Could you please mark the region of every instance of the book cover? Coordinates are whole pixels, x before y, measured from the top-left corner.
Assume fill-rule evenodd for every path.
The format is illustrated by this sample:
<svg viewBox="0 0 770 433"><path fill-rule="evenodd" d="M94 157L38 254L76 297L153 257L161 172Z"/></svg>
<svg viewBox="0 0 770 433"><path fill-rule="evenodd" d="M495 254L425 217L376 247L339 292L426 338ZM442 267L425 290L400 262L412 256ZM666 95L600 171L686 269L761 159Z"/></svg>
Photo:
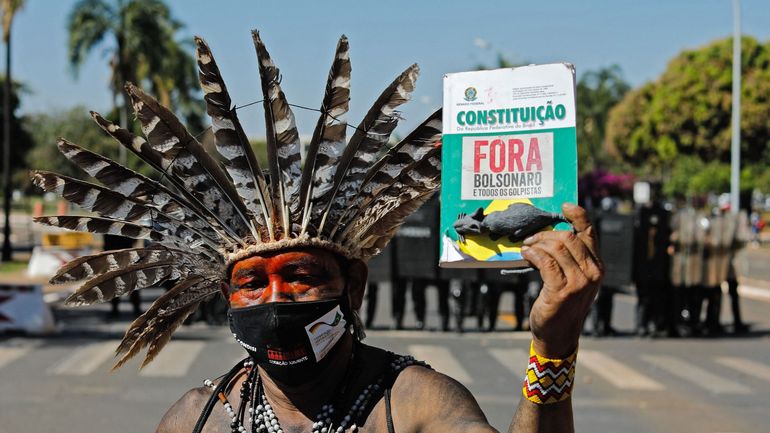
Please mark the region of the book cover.
<svg viewBox="0 0 770 433"><path fill-rule="evenodd" d="M571 230L560 214L562 202L577 203L577 169L575 87L575 70L571 64L556 63L493 70L452 73L444 76L441 212L440 219L440 267L516 268L529 266L520 253L521 241L539 230Z"/></svg>

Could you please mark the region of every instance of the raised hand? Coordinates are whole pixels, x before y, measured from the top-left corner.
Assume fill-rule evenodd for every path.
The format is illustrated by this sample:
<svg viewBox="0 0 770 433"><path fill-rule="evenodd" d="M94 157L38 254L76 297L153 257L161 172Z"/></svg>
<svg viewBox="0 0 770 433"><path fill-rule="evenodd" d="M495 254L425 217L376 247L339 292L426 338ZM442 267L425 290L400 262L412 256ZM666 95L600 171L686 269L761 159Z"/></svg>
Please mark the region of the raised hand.
<svg viewBox="0 0 770 433"><path fill-rule="evenodd" d="M550 358L565 358L575 350L586 317L597 292L603 275L603 266L598 252L596 233L588 218L585 209L573 204L563 204L562 209L565 216L573 226L575 231L552 231L540 232L526 239L522 248L522 256L538 269L543 281L543 287L530 313L530 323L535 351L542 356Z"/></svg>

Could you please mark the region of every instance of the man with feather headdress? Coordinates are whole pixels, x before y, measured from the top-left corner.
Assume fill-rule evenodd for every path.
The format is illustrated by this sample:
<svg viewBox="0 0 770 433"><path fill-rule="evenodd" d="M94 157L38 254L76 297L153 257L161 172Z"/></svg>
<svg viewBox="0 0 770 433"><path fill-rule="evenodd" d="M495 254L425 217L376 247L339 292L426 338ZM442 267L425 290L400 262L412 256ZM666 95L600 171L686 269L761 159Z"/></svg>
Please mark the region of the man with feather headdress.
<svg viewBox="0 0 770 433"><path fill-rule="evenodd" d="M54 216L37 218L40 223L75 230L150 240L149 246L109 251L73 260L58 271L53 282L86 280L68 300L72 305L100 302L166 281L173 286L131 324L119 346L117 368L145 348L144 365L152 361L184 319L203 301L221 292L230 303L229 320L233 335L249 355L227 374L185 394L163 417L158 432L427 432L494 432L472 395L461 384L418 361L362 344L363 330L356 311L361 306L367 274L366 261L383 249L405 218L431 197L440 186L441 112L434 113L396 145L384 151L399 118L396 108L409 99L419 71L413 64L385 89L346 142L351 65L345 36L338 43L318 121L303 165L293 113L280 86L280 73L257 32L253 32L266 115L268 166L266 175L256 161L208 44L196 37L199 72L219 156L211 156L169 111L132 84L125 86L146 138L141 138L93 113L94 120L109 134L162 174L162 184L63 139L58 144L63 154L102 184L90 183L47 172L33 171L32 180L46 191L55 191L96 216ZM532 341L530 363L521 401L509 431L519 432L572 431L571 393L578 337L602 274L594 233L582 208L566 204L563 209L575 232L542 232L526 240L523 255L541 274L545 285L531 312Z"/></svg>

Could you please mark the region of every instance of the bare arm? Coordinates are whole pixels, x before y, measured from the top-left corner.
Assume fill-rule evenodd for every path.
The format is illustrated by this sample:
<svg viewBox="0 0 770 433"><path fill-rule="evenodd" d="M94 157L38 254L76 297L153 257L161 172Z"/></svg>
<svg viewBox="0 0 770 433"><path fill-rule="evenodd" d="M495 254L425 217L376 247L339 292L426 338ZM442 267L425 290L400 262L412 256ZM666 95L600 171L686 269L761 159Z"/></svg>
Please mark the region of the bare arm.
<svg viewBox="0 0 770 433"><path fill-rule="evenodd" d="M414 431L425 433L498 433L489 423L474 397L464 386L450 377L437 372L422 369L416 374L409 374L399 380L394 388L395 402L407 402L394 410L394 423L395 427L406 425L414 425ZM562 433L573 432L571 399L549 405L538 405L522 398L508 432L558 432Z"/></svg>
<svg viewBox="0 0 770 433"><path fill-rule="evenodd" d="M202 387L193 389L184 394L166 413L162 419L155 433L188 433L192 431L203 407L206 403L212 392L207 388ZM218 413L212 413L211 418L219 418Z"/></svg>
<svg viewBox="0 0 770 433"><path fill-rule="evenodd" d="M402 431L399 426L411 426L405 431L415 431L423 433L497 433L497 430L490 426L484 414L472 394L460 383L448 376L422 367L410 367L401 374L393 387L394 406L393 420L396 431Z"/></svg>
<svg viewBox="0 0 770 433"><path fill-rule="evenodd" d="M577 347L583 323L598 290L603 273L603 266L599 257L596 235L584 210L576 205L565 204L562 208L565 216L570 220L576 232L541 232L525 240L522 250L523 257L539 270L543 281L543 288L532 309L530 316L534 351L540 355L549 358L564 359L573 353ZM536 404L520 397L520 402L509 429L509 433L529 433L574 432L571 398L552 404Z"/></svg>
<svg viewBox="0 0 770 433"><path fill-rule="evenodd" d="M522 398L509 428L509 433L542 432L561 432L565 433L574 432L574 428L571 399L570 398L561 402L548 405L539 405Z"/></svg>
<svg viewBox="0 0 770 433"><path fill-rule="evenodd" d="M598 253L596 236L584 210L578 206L566 204L562 209L577 232L541 232L526 240L522 253L525 259L540 271L543 281L543 288L530 313L533 347L536 353L546 358L563 359L571 355L577 347L583 323L598 290L603 271ZM414 431L427 432L487 433L496 431L488 422L475 399L463 385L442 374L422 369L413 368L405 370L393 390L405 398L399 400L407 402L395 412L404 415L406 424L415 426ZM571 398L552 404L536 404L522 397L509 428L509 433L572 433L574 428ZM524 375L527 366L522 365L521 370ZM395 425L400 421L394 418Z"/></svg>

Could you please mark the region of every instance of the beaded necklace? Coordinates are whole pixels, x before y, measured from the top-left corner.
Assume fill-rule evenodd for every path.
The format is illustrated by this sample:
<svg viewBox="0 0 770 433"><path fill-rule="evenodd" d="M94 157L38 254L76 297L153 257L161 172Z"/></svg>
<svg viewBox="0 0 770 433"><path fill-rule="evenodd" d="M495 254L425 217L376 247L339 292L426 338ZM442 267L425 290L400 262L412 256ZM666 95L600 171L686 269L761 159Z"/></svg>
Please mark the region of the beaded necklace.
<svg viewBox="0 0 770 433"><path fill-rule="evenodd" d="M243 362L243 366L246 372L246 378L243 382L240 391L241 400L238 408L234 409L228 400L224 389L219 392L217 397L222 404L231 421L231 433L247 433L246 424L251 426L250 433L284 433L272 407L267 400L259 373L252 360L248 359ZM340 416L333 403L324 404L316 417L311 429L311 433L354 433L358 431L358 426L370 403L384 388L387 377L394 377L403 369L412 365L420 365L430 368L428 364L416 360L410 356L397 356L393 360L389 366L389 371L381 375L376 382L370 384L355 398L344 416ZM348 373L343 381L340 394L336 400L342 400L342 395L346 392ZM212 380L206 379L204 385L216 391L216 386Z"/></svg>

